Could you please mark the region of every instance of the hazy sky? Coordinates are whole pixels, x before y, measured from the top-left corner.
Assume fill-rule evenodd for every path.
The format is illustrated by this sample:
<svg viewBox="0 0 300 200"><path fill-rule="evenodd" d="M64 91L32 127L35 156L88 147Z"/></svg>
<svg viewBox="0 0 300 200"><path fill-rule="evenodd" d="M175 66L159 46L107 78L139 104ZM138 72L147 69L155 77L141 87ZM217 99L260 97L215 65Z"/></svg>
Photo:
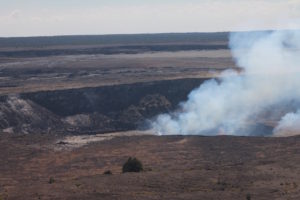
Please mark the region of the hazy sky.
<svg viewBox="0 0 300 200"><path fill-rule="evenodd" d="M166 32L202 32L259 29L271 29L300 28L300 0L0 0L0 36L64 35L85 34L151 33Z"/></svg>

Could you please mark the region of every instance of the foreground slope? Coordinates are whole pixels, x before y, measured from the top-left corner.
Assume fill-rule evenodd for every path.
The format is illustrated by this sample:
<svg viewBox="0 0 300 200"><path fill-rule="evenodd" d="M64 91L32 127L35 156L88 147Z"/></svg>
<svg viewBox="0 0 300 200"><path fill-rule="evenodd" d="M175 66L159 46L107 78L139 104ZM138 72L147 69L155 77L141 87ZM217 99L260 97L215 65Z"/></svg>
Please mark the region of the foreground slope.
<svg viewBox="0 0 300 200"><path fill-rule="evenodd" d="M243 199L250 195L252 199L300 199L300 180L300 159L299 155L300 149L300 137L282 138L230 137L170 136L166 137L148 136L132 136L116 137L75 148L69 148L65 142L58 142L63 139L47 135L35 135L11 136L1 134L0 147L1 151L0 180L1 185L0 190L1 196L5 199L220 199L224 200ZM144 163L145 172L121 174L122 165L129 156L136 156ZM114 175L103 175L104 170L111 170ZM51 176L53 184L48 183Z"/></svg>

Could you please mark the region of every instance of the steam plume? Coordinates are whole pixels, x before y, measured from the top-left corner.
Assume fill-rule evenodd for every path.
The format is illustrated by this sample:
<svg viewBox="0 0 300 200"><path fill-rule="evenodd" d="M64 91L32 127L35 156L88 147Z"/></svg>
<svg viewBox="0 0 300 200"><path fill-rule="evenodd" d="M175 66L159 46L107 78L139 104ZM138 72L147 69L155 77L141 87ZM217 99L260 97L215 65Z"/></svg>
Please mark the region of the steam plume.
<svg viewBox="0 0 300 200"><path fill-rule="evenodd" d="M295 113L289 113L284 116L280 121L277 127L275 128L274 133L275 136L287 136L298 135L300 132L299 133L300 127L300 110L299 110Z"/></svg>
<svg viewBox="0 0 300 200"><path fill-rule="evenodd" d="M299 122L299 117L290 117L295 115L299 116L300 112L283 116L288 112L295 112L291 106L286 106L293 104L299 109L300 95L300 31L270 31L268 32L250 32L232 33L230 37L230 47L234 58L238 66L242 67L244 72L240 73L232 71L225 71L218 80L213 79L206 82L190 93L186 102L181 103L178 110L172 113L159 115L152 124L153 128L160 134L190 134L213 135L219 134L238 135L256 135L265 134L262 132L256 132L258 123L262 116L267 116L268 119L276 119L278 121L283 117L278 126L273 133L278 134L278 130L291 125L288 121ZM278 109L284 112L276 112Z"/></svg>

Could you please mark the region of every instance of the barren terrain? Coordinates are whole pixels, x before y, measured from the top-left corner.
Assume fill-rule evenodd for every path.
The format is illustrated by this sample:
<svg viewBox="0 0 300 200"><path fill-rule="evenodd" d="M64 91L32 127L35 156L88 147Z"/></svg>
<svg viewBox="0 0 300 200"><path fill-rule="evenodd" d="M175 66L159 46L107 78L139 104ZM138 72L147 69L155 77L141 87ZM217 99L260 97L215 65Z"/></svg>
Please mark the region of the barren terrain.
<svg viewBox="0 0 300 200"><path fill-rule="evenodd" d="M11 61L0 63L0 94L5 94L29 92L45 90L58 90L76 88L93 87L109 85L127 84L131 83L164 80L170 80L186 78L199 78L212 77L219 73L225 69L235 69L229 50L204 50L197 51L161 52L152 52L132 54L102 55L104 54L88 55L73 55L32 58L22 58Z"/></svg>
<svg viewBox="0 0 300 200"><path fill-rule="evenodd" d="M299 167L300 137L282 138L230 137L170 136L166 137L150 136L132 136L128 133L121 138L120 134L107 136L104 140L84 145L70 147L68 142L84 140L84 136L65 140L47 135L1 136L1 152L0 180L1 184L0 192L3 199L215 199L225 200L244 199L250 194L251 199L299 199L300 175ZM144 165L144 171L140 173L121 173L122 166L129 156L134 156L140 159ZM102 174L107 170L111 170L113 174L109 175ZM50 178L55 182L49 183Z"/></svg>

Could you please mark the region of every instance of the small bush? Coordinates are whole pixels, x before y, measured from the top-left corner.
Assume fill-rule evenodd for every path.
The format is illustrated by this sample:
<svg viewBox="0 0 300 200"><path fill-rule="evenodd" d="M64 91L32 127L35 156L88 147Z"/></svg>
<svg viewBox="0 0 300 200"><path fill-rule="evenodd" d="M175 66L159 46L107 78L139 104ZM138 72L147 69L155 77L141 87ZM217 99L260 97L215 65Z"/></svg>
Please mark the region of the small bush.
<svg viewBox="0 0 300 200"><path fill-rule="evenodd" d="M81 186L81 184L80 183L76 183L75 185L77 188Z"/></svg>
<svg viewBox="0 0 300 200"><path fill-rule="evenodd" d="M125 162L127 163L124 163L122 171L124 172L122 173L131 172L138 172L143 171L143 166L141 162L142 161L140 161L136 158L131 158L131 157Z"/></svg>
<svg viewBox="0 0 300 200"><path fill-rule="evenodd" d="M52 177L50 177L48 183L51 184L55 182L55 179Z"/></svg>
<svg viewBox="0 0 300 200"><path fill-rule="evenodd" d="M109 170L106 171L102 174L108 175L112 175L112 172Z"/></svg>
<svg viewBox="0 0 300 200"><path fill-rule="evenodd" d="M251 200L251 195L249 194L246 195L246 200Z"/></svg>

